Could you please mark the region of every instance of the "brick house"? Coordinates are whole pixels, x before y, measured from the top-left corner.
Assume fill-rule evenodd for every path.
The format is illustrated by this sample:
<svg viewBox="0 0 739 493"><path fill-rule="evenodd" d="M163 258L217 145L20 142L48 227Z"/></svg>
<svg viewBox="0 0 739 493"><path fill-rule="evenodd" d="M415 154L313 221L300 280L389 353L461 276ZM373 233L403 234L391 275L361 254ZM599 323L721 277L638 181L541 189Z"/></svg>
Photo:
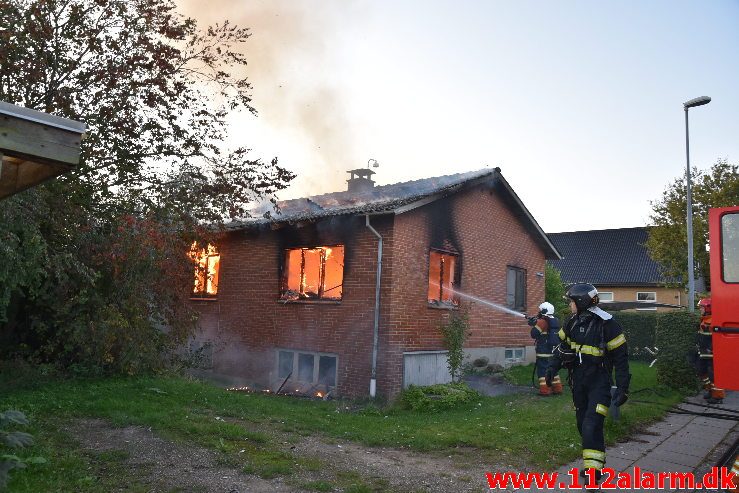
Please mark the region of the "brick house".
<svg viewBox="0 0 739 493"><path fill-rule="evenodd" d="M588 282L596 286L599 291L601 300L607 302L638 302L677 305L682 305L686 299L686 294L681 288L667 287L669 280L663 275L659 264L651 259L645 246L648 236L648 227L635 227L615 229L553 233L548 235L552 242L563 255L562 259L550 261L553 266L559 270L565 283ZM670 308L644 307L637 310L669 310Z"/></svg>
<svg viewBox="0 0 739 493"><path fill-rule="evenodd" d="M281 202L279 215L233 223L219 245L201 257L202 268L192 302L200 314L199 343L208 342L212 350L212 371L274 390L287 379L286 388L308 393L327 390L349 397L376 393L391 397L410 383L427 384L449 380L438 326L460 307L470 310L471 333L465 346L468 357L487 356L491 362L506 363L533 359L534 352L524 320L460 298L456 290L528 313L534 312L544 295L544 270L546 259L558 259L560 255L501 174L498 168L375 187L370 169L352 170L347 191ZM381 243L381 276L377 284L379 239Z"/></svg>

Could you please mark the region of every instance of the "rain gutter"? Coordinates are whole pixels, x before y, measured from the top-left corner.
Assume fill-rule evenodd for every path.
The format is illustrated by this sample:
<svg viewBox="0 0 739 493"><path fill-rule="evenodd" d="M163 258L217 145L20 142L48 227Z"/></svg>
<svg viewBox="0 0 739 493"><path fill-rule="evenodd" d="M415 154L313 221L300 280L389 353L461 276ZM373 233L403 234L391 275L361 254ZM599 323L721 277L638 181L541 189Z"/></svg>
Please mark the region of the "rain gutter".
<svg viewBox="0 0 739 493"><path fill-rule="evenodd" d="M378 239L377 264L375 296L374 321L372 359L370 387L370 397L374 398L376 395L376 374L378 347L379 321L380 305L380 292L382 265L383 237L370 225L370 215L365 215L366 221L366 226Z"/></svg>

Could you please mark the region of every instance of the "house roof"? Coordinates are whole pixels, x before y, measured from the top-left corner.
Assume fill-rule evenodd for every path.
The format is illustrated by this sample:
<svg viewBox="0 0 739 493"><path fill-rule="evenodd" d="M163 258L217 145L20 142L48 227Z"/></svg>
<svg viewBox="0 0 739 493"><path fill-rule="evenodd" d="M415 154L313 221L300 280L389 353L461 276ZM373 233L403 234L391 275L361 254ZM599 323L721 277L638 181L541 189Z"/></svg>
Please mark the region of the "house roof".
<svg viewBox="0 0 739 493"><path fill-rule="evenodd" d="M4 129L0 136L0 199L7 197L59 175L69 171L79 164L82 138L86 128L83 123L14 105L0 101L0 120Z"/></svg>
<svg viewBox="0 0 739 493"><path fill-rule="evenodd" d="M547 258L555 259L561 257L553 244L501 174L499 168L487 169L373 187L368 190L357 192L342 191L278 202L278 213L268 204L251 211L252 217L227 224L227 229L245 229L265 224L286 223L296 223L343 215L401 214L450 195L470 186L485 182L492 182L500 192L505 202L522 222L538 244L545 252Z"/></svg>
<svg viewBox="0 0 739 493"><path fill-rule="evenodd" d="M596 285L617 286L653 286L662 285L669 281L661 272L660 265L650 258L645 246L648 236L648 228L644 227L556 233L547 235L564 257L560 260L555 260L550 263L561 272L563 281L567 283L586 282Z"/></svg>

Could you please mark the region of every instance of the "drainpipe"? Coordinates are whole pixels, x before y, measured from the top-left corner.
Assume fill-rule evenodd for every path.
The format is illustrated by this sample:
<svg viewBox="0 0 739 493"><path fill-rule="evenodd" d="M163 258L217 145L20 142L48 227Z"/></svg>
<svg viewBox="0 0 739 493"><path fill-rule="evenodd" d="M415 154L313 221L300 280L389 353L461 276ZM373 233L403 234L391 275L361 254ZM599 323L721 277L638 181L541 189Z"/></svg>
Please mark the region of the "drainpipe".
<svg viewBox="0 0 739 493"><path fill-rule="evenodd" d="M371 377L370 384L370 397L374 398L376 394L376 373L378 346L379 318L380 306L380 292L382 264L383 238L371 225L369 215L366 215L366 226L378 239L377 264L376 281L375 298L374 321L372 359Z"/></svg>

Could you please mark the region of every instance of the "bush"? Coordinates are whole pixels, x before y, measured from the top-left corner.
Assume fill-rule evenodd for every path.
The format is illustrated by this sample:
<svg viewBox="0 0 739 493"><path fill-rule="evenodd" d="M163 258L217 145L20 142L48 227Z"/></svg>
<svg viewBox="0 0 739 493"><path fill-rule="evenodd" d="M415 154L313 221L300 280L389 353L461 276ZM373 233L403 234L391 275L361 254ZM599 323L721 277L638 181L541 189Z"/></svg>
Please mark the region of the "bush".
<svg viewBox="0 0 739 493"><path fill-rule="evenodd" d="M449 384L440 384L422 387L412 385L403 391L399 401L401 406L406 409L423 412L433 412L445 409L453 408L473 401L479 397L479 393L472 389L464 383L451 383Z"/></svg>
<svg viewBox="0 0 739 493"><path fill-rule="evenodd" d="M624 330L628 345L630 359L645 361L652 361L655 357L643 348L646 346L652 348L656 347L656 335L658 315L656 312L619 312L615 317Z"/></svg>
<svg viewBox="0 0 739 493"><path fill-rule="evenodd" d="M447 356L447 362L449 371L453 381L458 383L460 376L460 372L464 356L464 343L470 331L469 315L466 310L451 313L449 320L438 328L442 334L444 346L448 351Z"/></svg>
<svg viewBox="0 0 739 493"><path fill-rule="evenodd" d="M700 320L698 314L685 311L674 311L660 314L657 320L656 345L659 349L656 366L657 370L657 382L682 391L694 391L699 387L695 369L691 363L692 356L696 349L695 343L697 330Z"/></svg>
<svg viewBox="0 0 739 493"><path fill-rule="evenodd" d="M22 458L12 454L6 453L10 449L18 449L27 447L33 444L33 439L31 435L27 433L18 431L8 431L4 428L12 427L16 425L27 425L28 421L23 413L13 410L9 410L4 412L0 412L0 489L5 488L8 478L8 474L11 470L24 468L29 464L39 464L47 462L42 457L36 457Z"/></svg>

